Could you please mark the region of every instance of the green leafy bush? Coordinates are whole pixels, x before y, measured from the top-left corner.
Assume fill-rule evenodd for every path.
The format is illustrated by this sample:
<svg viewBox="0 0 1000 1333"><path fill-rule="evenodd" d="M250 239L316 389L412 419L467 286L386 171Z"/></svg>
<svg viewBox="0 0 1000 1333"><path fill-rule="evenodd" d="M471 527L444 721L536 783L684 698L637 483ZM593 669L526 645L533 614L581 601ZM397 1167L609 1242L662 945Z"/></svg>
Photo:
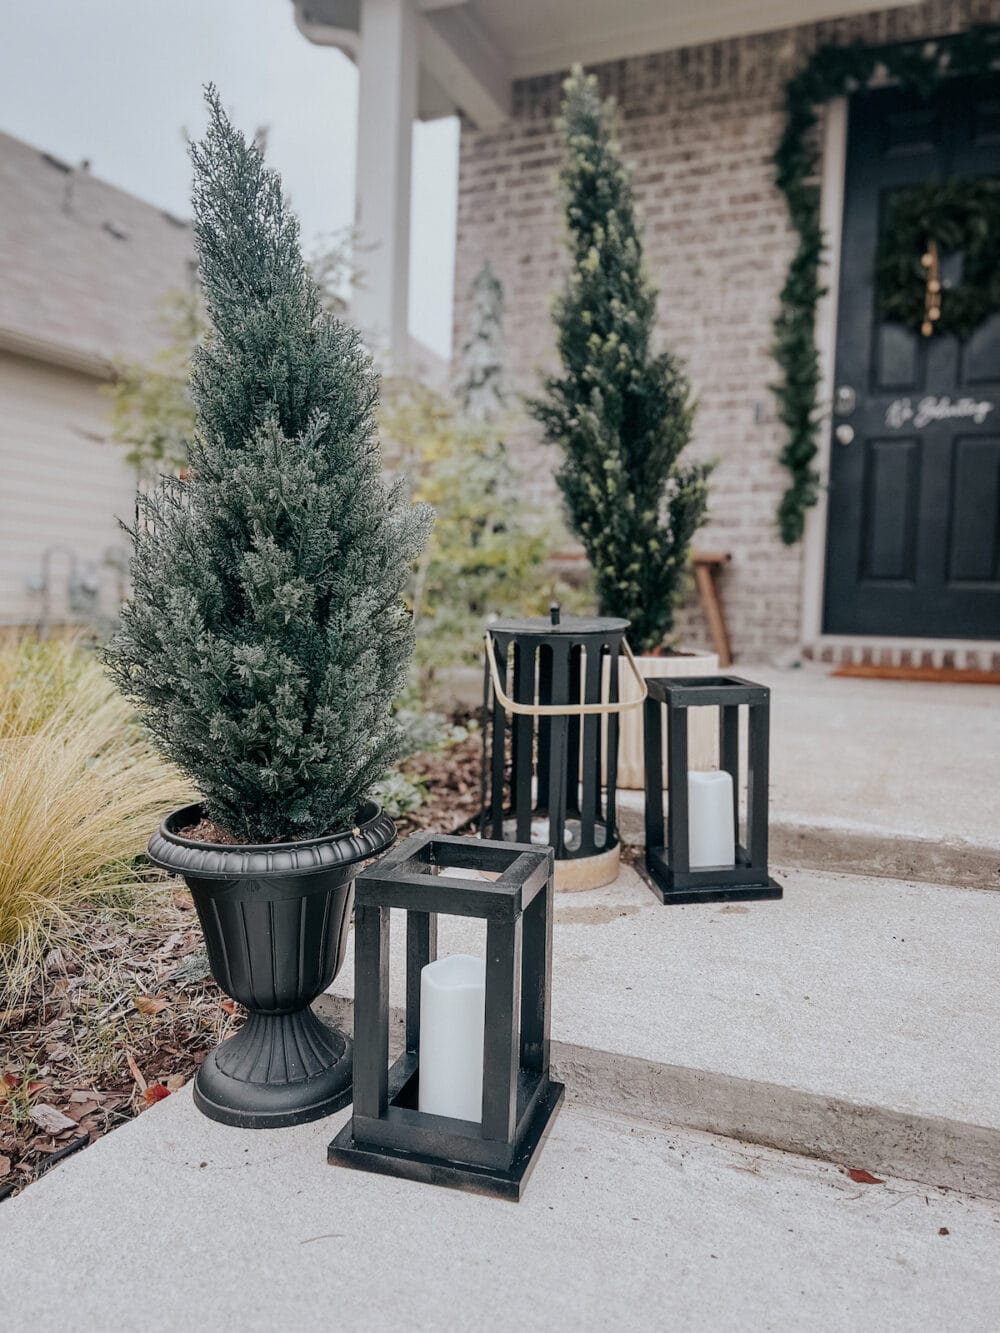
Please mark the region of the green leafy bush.
<svg viewBox="0 0 1000 1333"><path fill-rule="evenodd" d="M441 670L459 665L478 665L482 659L482 634L490 614L537 614L546 611L553 596L572 600L573 592L554 576L548 563L555 541L550 525L526 505L495 424L474 424L462 417L447 399L416 383L399 382L390 387L383 419L386 437L400 450L402 468L410 476L415 498L433 505L439 520L411 579L411 598L417 639L416 654L419 687L426 696Z"/></svg>

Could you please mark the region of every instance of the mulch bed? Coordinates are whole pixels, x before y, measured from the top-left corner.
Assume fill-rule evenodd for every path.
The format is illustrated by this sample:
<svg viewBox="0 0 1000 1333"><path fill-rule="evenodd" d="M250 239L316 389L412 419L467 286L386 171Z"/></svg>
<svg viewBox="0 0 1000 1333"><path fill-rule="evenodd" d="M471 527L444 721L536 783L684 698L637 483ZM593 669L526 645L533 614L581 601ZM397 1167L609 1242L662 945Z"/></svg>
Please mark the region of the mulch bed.
<svg viewBox="0 0 1000 1333"><path fill-rule="evenodd" d="M56 931L37 982L16 1008L0 1010L0 1198L17 1191L57 1162L183 1086L214 1044L236 1029L242 1020L235 1005L211 981L193 903L187 890L168 880L151 882L146 903L135 919L107 907L84 908L74 915L72 931Z"/></svg>
<svg viewBox="0 0 1000 1333"><path fill-rule="evenodd" d="M97 906L77 910L71 926L53 933L42 971L28 994L0 1011L0 1200L18 1191L56 1163L171 1094L191 1078L209 1050L239 1027L243 1013L212 981L192 899L180 881L156 877L149 882L139 908L130 912ZM464 740L439 752L412 757L404 768L428 787L428 799L419 809L397 820L401 837L420 828L450 832L479 810L481 736L475 731Z"/></svg>
<svg viewBox="0 0 1000 1333"><path fill-rule="evenodd" d="M429 798L416 810L398 818L396 822L401 837L418 830L430 829L448 834L480 811L480 778L482 751L482 737L480 731L472 731L463 741L436 752L416 756L402 765L404 771L427 784Z"/></svg>

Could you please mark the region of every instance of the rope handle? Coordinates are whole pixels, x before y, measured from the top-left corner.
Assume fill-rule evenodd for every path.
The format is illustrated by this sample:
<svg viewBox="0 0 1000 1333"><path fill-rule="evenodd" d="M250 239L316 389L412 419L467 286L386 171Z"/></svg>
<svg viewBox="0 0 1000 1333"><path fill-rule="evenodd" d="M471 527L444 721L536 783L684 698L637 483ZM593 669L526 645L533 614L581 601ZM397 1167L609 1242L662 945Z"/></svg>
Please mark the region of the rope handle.
<svg viewBox="0 0 1000 1333"><path fill-rule="evenodd" d="M505 693L500 682L492 634L488 630L485 634L487 659L495 698L504 710L516 714L532 716L587 716L615 714L641 705L647 697L647 686L626 640L621 640L621 647L640 690L639 697L631 700L594 704L524 704L515 702Z"/></svg>

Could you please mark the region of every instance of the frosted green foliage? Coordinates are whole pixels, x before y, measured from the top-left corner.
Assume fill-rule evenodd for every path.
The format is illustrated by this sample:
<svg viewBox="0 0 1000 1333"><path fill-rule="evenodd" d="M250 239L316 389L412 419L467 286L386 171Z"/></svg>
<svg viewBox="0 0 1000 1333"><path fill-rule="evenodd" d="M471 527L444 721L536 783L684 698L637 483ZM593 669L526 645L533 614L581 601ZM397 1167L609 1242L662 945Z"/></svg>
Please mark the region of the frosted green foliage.
<svg viewBox="0 0 1000 1333"><path fill-rule="evenodd" d="M505 411L506 399L503 383L503 315L504 301L503 288L487 260L477 274L472 285L471 333L461 350L462 381L459 392L459 402L466 419L480 425L496 420Z"/></svg>
<svg viewBox="0 0 1000 1333"><path fill-rule="evenodd" d="M630 177L613 136L613 104L600 101L596 81L576 68L567 83L560 127L564 153L561 175L573 267L554 310L562 375L546 380L544 398L529 405L549 441L560 444L565 458L557 475L570 525L583 545L595 575L601 614L627 617L632 623L629 639L642 652L660 646L672 631L675 608L685 586L689 545L706 512L708 465L679 463L679 456L690 437L693 414L689 385L673 356L651 351L657 293L645 274Z"/></svg>
<svg viewBox="0 0 1000 1333"><path fill-rule="evenodd" d="M302 259L297 222L284 204L279 177L265 167L261 151L232 126L209 89L210 124L204 140L193 145L195 229L209 332L192 360L191 391L197 417L187 480L165 480L151 495L139 497L134 539L133 592L107 656L112 676L137 707L156 742L201 791L207 815L242 841L292 840L350 828L370 787L384 775L400 749L399 729L391 716L392 701L404 684L412 652L412 627L401 597L410 567L428 537L433 513L384 481L375 423L379 381L355 331L321 308L319 293Z"/></svg>

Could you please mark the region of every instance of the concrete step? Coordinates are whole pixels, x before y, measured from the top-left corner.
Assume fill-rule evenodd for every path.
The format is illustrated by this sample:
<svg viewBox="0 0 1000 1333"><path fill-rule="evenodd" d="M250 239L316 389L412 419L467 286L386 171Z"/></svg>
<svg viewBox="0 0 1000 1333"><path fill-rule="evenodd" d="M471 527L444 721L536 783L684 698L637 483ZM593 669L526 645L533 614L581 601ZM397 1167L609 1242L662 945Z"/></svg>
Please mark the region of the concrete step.
<svg viewBox="0 0 1000 1333"><path fill-rule="evenodd" d="M218 1126L197 1114L185 1089L67 1162L17 1198L0 1205L0 1276L6 1326L38 1333L170 1333L194 1326L224 1333L434 1331L574 1333L625 1327L638 1333L716 1333L725 1329L821 1330L826 1333L992 1332L996 1326L996 1257L1000 1228L995 1205L889 1178L880 1185L855 1185L835 1166L567 1106L559 1116L520 1205L326 1166L324 1148L347 1114L295 1129L251 1133Z"/></svg>
<svg viewBox="0 0 1000 1333"><path fill-rule="evenodd" d="M1000 849L997 844L942 836L920 837L872 823L828 816L822 822L772 808L769 824L769 859L803 868L874 877L880 877L1000 892ZM640 849L644 846L644 793L620 790L616 799L619 830L623 844Z"/></svg>
<svg viewBox="0 0 1000 1333"><path fill-rule="evenodd" d="M824 669L787 670L752 666L733 670L771 688L770 834L772 859L801 867L977 888L1000 889L1000 694L996 687L831 678ZM619 810L624 840L640 844L643 838L643 795L620 791Z"/></svg>
<svg viewBox="0 0 1000 1333"><path fill-rule="evenodd" d="M912 1179L1000 1200L1000 895L875 878L860 878L777 867L774 872L786 889L783 901L664 907L630 867L607 889L557 896L553 973L553 1061L572 1098L588 1105L773 1146L849 1165L859 1162ZM441 917L441 951L482 951L482 923ZM401 919L392 914L391 997L401 1024L404 951ZM349 1024L353 974L350 958L326 1002L339 1020Z"/></svg>

